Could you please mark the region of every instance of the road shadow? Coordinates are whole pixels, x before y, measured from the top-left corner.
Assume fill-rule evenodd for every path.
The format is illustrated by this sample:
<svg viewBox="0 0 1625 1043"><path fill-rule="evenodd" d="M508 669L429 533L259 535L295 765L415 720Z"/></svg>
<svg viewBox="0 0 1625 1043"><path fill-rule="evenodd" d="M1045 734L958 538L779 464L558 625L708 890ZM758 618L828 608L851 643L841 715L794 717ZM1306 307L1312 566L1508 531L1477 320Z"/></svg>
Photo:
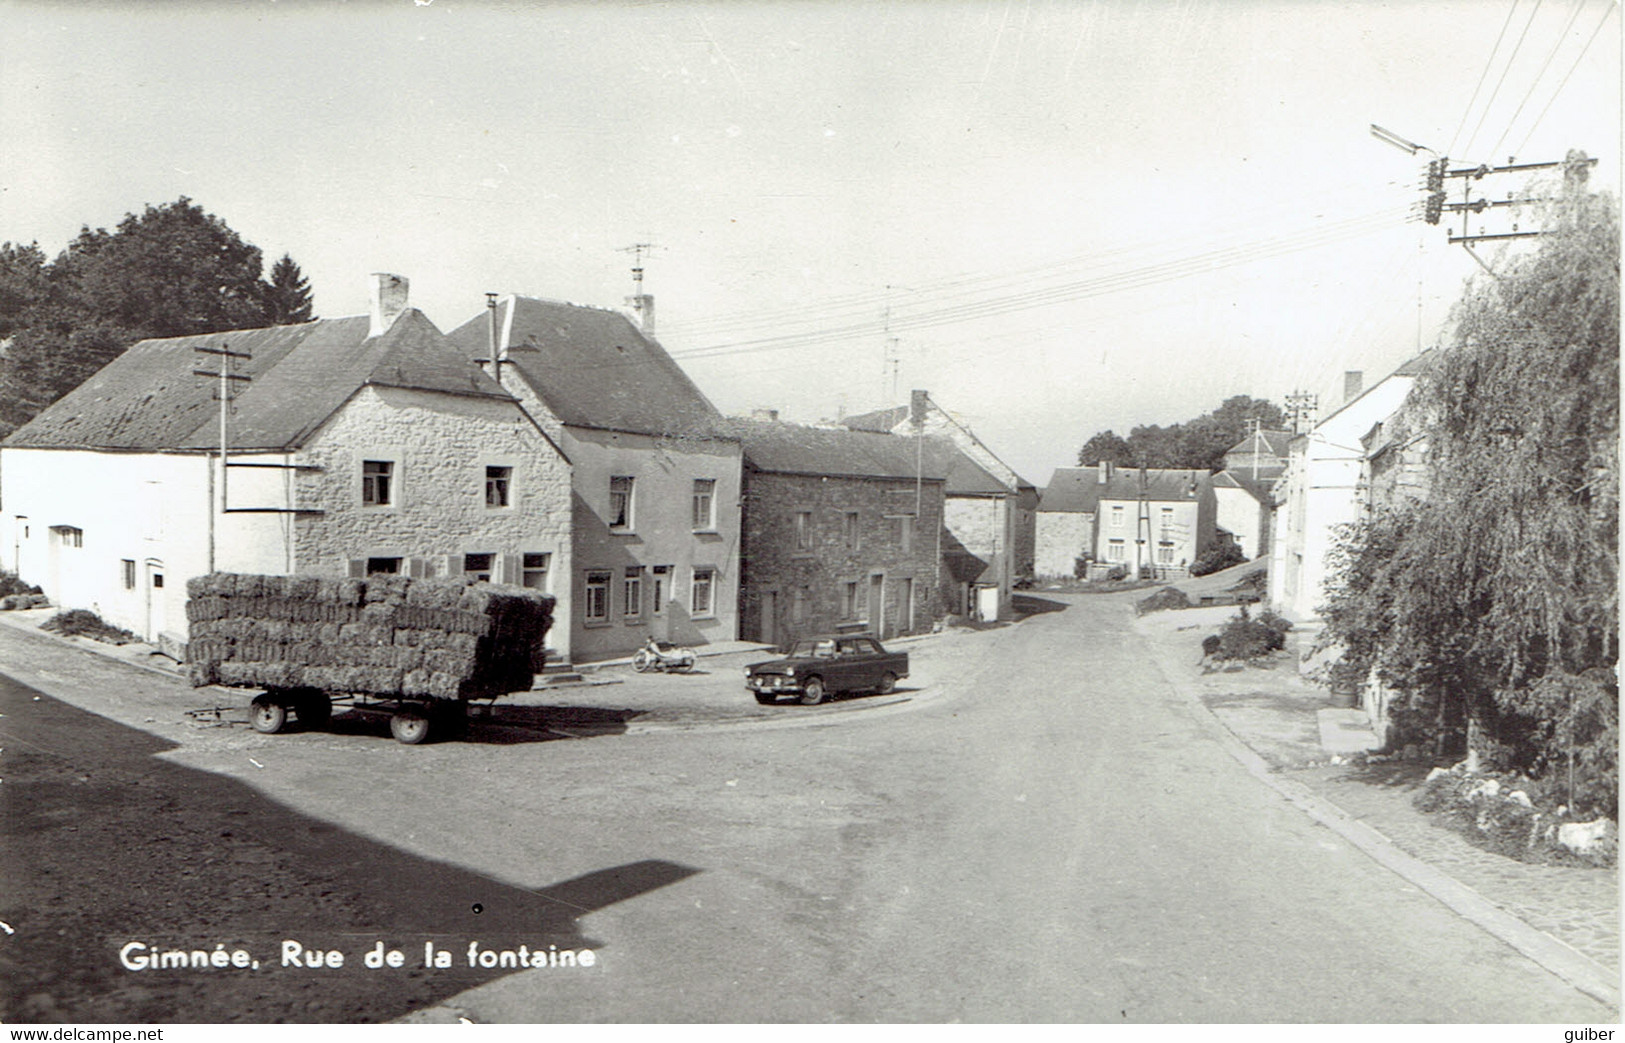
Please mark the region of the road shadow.
<svg viewBox="0 0 1625 1043"><path fill-rule="evenodd" d="M492 951L613 952L614 942L583 936L576 921L587 913L682 880L700 870L656 859L641 860L526 889L353 834L272 800L242 782L157 757L175 745L60 702L0 675L0 741L7 767L0 793L0 916L12 929L0 947L0 1019L11 1022L156 1023L376 1022L394 1019L519 968L468 966L469 942ZM119 951L133 941L149 950L246 951L260 964L254 968L128 969ZM285 941L309 950L341 952L344 965L318 969L282 965ZM367 968L363 956L378 942L402 953L402 967ZM424 967L425 944L449 954L450 967ZM392 828L410 829L421 809L403 805ZM595 974L580 965L545 973Z"/></svg>
<svg viewBox="0 0 1625 1043"><path fill-rule="evenodd" d="M590 728L595 737L625 734L627 723L646 715L647 711L624 708L593 707L496 705L476 704L469 708L466 727L459 733L431 735L431 742L453 741L489 745L516 745L579 738L573 729ZM335 708L334 715L326 725L314 730L339 735L371 737L392 740L388 715L378 712L365 712ZM289 732L312 731L295 722L289 726Z"/></svg>
<svg viewBox="0 0 1625 1043"><path fill-rule="evenodd" d="M1012 610L1017 620L1025 619L1033 615L1064 611L1070 607L1068 603L1025 593L1017 593L1012 596Z"/></svg>

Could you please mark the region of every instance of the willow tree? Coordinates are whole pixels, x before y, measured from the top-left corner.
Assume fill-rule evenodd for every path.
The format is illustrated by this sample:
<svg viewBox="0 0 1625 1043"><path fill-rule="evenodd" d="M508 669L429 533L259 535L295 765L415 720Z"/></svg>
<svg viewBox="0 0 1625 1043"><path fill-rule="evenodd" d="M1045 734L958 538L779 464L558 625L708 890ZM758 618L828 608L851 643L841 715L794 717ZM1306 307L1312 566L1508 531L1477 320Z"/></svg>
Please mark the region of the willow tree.
<svg viewBox="0 0 1625 1043"><path fill-rule="evenodd" d="M1544 218L1545 235L1526 253L1501 259L1496 275L1477 280L1457 307L1454 337L1416 389L1429 447L1429 489L1426 500L1377 516L1347 535L1327 611L1328 631L1352 650L1351 668L1373 667L1399 693L1396 721L1409 739L1433 738L1448 746L1449 732L1465 727L1466 748L1480 758L1549 778L1576 801L1615 812L1617 801L1618 508L1619 504L1619 213L1615 199L1587 191L1577 162Z"/></svg>

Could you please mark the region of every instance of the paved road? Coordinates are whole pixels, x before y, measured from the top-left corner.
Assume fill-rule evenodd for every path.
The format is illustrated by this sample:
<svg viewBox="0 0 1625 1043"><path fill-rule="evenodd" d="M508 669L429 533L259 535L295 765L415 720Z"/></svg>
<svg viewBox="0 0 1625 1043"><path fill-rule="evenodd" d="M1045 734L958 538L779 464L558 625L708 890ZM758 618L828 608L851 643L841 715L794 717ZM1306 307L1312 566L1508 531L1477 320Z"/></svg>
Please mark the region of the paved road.
<svg viewBox="0 0 1625 1043"><path fill-rule="evenodd" d="M1599 1022L1615 1016L1369 860L1259 784L1215 743L1201 712L1169 689L1129 628L1123 599L1084 598L1010 628L953 636L918 650L915 682L939 694L912 714L844 714L828 728L650 734L561 741L448 744L410 749L370 736L191 733L167 726L160 693L145 701L126 686L114 713L183 743L164 757L180 765L235 776L279 802L418 859L457 866L444 907L483 910L440 931L512 945L524 940L504 925L505 901L540 889L580 911L572 938L595 946L597 967L512 973L445 1000L446 1007L479 1021L1009 1020L1107 1022ZM59 664L43 671L1 659L7 673L93 701L85 680ZM13 653L16 639L0 633L0 657Z"/></svg>

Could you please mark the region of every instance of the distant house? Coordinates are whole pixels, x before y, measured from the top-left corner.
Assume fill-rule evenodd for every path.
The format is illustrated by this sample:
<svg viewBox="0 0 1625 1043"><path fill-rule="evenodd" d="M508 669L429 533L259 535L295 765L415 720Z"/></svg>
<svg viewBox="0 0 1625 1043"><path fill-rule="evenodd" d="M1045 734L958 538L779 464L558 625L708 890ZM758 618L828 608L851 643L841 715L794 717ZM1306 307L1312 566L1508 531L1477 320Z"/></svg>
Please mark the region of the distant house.
<svg viewBox="0 0 1625 1043"><path fill-rule="evenodd" d="M577 660L601 660L631 653L650 636L690 645L732 640L738 635L741 449L737 438L720 430L721 415L653 337L644 333L620 312L512 294L448 335L466 358L480 360L571 459L573 488L571 646ZM652 300L645 298L645 315L652 314Z"/></svg>
<svg viewBox="0 0 1625 1043"><path fill-rule="evenodd" d="M1216 533L1216 501L1210 474L1202 470L1120 469L1103 462L1096 469L1098 492L1092 577L1109 573L1113 568L1125 567L1131 577L1150 567L1160 577L1182 576L1203 552L1212 546Z"/></svg>
<svg viewBox="0 0 1625 1043"><path fill-rule="evenodd" d="M1225 470L1211 477L1215 498L1217 527L1230 535L1234 542L1250 560L1268 552L1269 528L1273 502L1272 486L1275 480L1255 481L1244 471Z"/></svg>
<svg viewBox="0 0 1625 1043"><path fill-rule="evenodd" d="M557 444L526 415L516 398L460 355L421 312L407 307L405 278L375 275L371 314L288 326L139 342L0 445L0 494L11 529L0 558L66 608L90 608L108 621L179 651L187 636L186 579L216 570L277 574L357 575L394 572L422 576L465 576L550 589L568 612L570 588L554 580L570 570L570 463ZM224 383L231 389L222 468L221 410L215 395ZM560 657L568 654L568 635L549 637ZM217 374L225 366L228 378L195 376L195 369Z"/></svg>
<svg viewBox="0 0 1625 1043"><path fill-rule="evenodd" d="M739 438L744 448L744 496L739 619L743 639L782 645L800 636L846 629L870 631L884 638L929 630L943 613L941 547L948 468L964 457L951 444L937 438L903 439L887 434L790 424L771 420L729 420L727 428Z"/></svg>
<svg viewBox="0 0 1625 1043"><path fill-rule="evenodd" d="M945 559L953 582L950 612L985 619L1008 619L1012 612L1012 593L1017 580L1034 575L1038 490L1002 461L964 422L941 407L924 390L914 390L909 404L844 418L841 423L850 429L910 436L917 432L944 438L956 445L966 461L953 464L947 479L946 528L950 537Z"/></svg>
<svg viewBox="0 0 1625 1043"><path fill-rule="evenodd" d="M1371 471L1364 439L1370 439L1379 457L1403 443L1403 439L1391 446L1381 436L1381 427L1401 409L1416 382L1433 362L1430 354L1416 356L1378 382L1362 390L1356 373L1349 373L1346 384L1349 394L1344 404L1308 431L1292 439L1288 467L1275 488L1273 536L1269 574L1269 599L1276 610L1300 623L1315 620L1327 593L1328 555L1334 544L1337 526L1360 519L1368 499L1362 485Z"/></svg>
<svg viewBox="0 0 1625 1043"><path fill-rule="evenodd" d="M1040 496L1036 514L1035 575L1048 578L1069 578L1079 575L1078 563L1094 556L1095 523L1101 485L1096 467L1081 468L1056 468Z"/></svg>
<svg viewBox="0 0 1625 1043"><path fill-rule="evenodd" d="M1255 483L1266 484L1280 477L1286 467L1293 433L1289 431L1261 430L1252 432L1224 453L1224 469L1235 473L1238 477Z"/></svg>

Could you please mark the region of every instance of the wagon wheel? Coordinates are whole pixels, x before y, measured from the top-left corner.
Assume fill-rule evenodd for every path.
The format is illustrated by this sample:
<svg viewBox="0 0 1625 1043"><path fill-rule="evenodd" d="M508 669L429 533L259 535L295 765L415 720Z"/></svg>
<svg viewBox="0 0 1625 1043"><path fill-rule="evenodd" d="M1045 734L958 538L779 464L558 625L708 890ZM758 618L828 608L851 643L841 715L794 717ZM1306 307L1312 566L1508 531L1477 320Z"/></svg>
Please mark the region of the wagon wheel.
<svg viewBox="0 0 1625 1043"><path fill-rule="evenodd" d="M254 698L251 703L251 724L256 731L267 734L272 734L282 731L287 721L287 706L268 695L262 694Z"/></svg>
<svg viewBox="0 0 1625 1043"><path fill-rule="evenodd" d="M825 685L819 677L811 677L804 682L803 691L798 701L803 705L816 705L824 701L825 695Z"/></svg>
<svg viewBox="0 0 1625 1043"><path fill-rule="evenodd" d="M426 707L411 705L402 707L391 716L390 727L393 737L400 743L410 745L422 744L428 739L431 731L430 716Z"/></svg>
<svg viewBox="0 0 1625 1043"><path fill-rule="evenodd" d="M324 692L317 690L310 690L300 693L294 705L295 712L300 722L307 730L316 731L325 729L331 720L332 712L332 703L330 697Z"/></svg>
<svg viewBox="0 0 1625 1043"><path fill-rule="evenodd" d="M897 678L895 674L889 671L884 673L876 689L879 694L888 694L895 690Z"/></svg>

